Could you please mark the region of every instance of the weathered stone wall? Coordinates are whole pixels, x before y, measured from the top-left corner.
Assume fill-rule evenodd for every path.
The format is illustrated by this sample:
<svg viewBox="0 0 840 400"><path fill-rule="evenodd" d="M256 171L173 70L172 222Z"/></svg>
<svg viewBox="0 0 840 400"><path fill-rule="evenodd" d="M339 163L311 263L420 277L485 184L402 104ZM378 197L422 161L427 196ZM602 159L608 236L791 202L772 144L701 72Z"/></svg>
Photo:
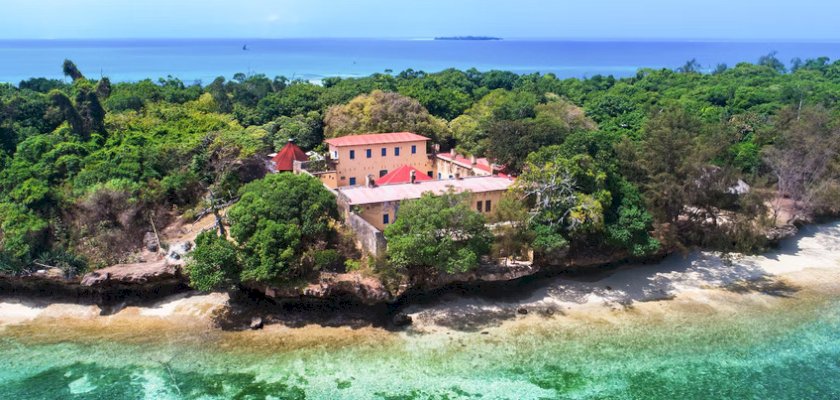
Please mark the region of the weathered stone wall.
<svg viewBox="0 0 840 400"><path fill-rule="evenodd" d="M352 212L347 212L346 222L355 235L355 241L360 248L374 255L384 254L387 245L383 233L358 215Z"/></svg>

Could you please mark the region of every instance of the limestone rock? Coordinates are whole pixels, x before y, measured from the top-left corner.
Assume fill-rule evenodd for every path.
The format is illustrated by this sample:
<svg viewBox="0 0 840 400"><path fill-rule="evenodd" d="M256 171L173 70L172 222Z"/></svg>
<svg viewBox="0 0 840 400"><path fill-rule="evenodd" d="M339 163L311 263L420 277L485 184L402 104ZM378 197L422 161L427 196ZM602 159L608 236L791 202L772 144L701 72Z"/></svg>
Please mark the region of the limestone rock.
<svg viewBox="0 0 840 400"><path fill-rule="evenodd" d="M176 265L171 264L165 259L154 262L131 264L120 264L97 270L84 275L81 281L81 285L86 287L117 285L139 285L177 280L182 279L180 272L180 268Z"/></svg>

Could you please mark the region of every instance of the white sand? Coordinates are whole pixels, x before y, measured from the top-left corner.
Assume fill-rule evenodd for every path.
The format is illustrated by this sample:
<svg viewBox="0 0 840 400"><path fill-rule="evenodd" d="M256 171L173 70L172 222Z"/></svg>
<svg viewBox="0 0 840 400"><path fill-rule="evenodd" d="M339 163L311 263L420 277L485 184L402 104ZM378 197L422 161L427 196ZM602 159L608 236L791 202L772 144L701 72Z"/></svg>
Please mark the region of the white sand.
<svg viewBox="0 0 840 400"><path fill-rule="evenodd" d="M561 277L548 281L516 300L497 300L448 296L439 303L431 306L411 306L406 311L415 319L411 329L416 332L440 332L474 318L485 319L489 321L510 319L520 307L530 311L551 310L583 316L587 314L603 316L605 311L611 312L632 304L637 306L667 299L694 302L723 310L738 305L728 301L735 297L753 296L749 301L760 301L761 291L748 294L722 293L719 289L736 283L783 280L796 286L826 285L822 282L835 282L840 274L840 222L807 227L797 237L784 241L778 250L763 255L751 256L710 252L693 252L687 256L673 255L658 263L650 265L630 265L608 272L604 277L587 280Z"/></svg>
<svg viewBox="0 0 840 400"><path fill-rule="evenodd" d="M14 300L8 300L0 301L0 328L11 325L18 324L42 318L64 318L85 319L129 317L135 315L153 318L184 317L206 320L218 309L226 304L228 300L227 294L217 293L194 296L179 295L168 298L150 307L127 307L113 315L101 316L101 309L94 305L87 306L83 305L63 303L57 303L46 305L29 304Z"/></svg>
<svg viewBox="0 0 840 400"><path fill-rule="evenodd" d="M145 307L139 308L139 315L144 316L165 317L177 315L182 316L188 316L200 318L206 318L210 317L213 311L221 307L225 306L229 298L227 294L219 293L211 293L206 295L194 296L179 295L165 300L151 307Z"/></svg>

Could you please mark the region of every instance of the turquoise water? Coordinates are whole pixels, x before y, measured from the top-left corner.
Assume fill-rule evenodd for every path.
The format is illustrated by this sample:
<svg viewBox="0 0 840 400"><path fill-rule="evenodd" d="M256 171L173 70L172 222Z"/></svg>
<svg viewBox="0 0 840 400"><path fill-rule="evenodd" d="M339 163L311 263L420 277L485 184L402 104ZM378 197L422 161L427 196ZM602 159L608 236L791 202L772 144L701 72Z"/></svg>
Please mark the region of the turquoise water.
<svg viewBox="0 0 840 400"><path fill-rule="evenodd" d="M621 77L634 75L638 68L677 68L694 57L708 70L720 63L754 62L761 56L777 50L779 60L786 62L797 56L803 59L824 56L834 59L840 58L840 43L659 41L572 41L548 40L458 41L350 39L155 39L116 40L0 40L0 82L16 82L31 77L61 78L61 63L66 58L72 59L89 77L107 76L116 81L129 81L173 75L187 82L200 81L207 83L219 75L229 77L238 72L252 72L313 80L329 76L363 76L388 70L398 72L409 68L431 72L449 68L489 70L497 69L523 73L554 73L561 77L580 77L601 74ZM249 50L241 50L244 44Z"/></svg>
<svg viewBox="0 0 840 400"><path fill-rule="evenodd" d="M412 338L355 337L340 345L311 342L285 347L279 333L244 334L250 338L205 338L199 343L150 343L78 342L65 338L53 343L31 343L7 337L1 341L0 399L178 399L240 398L325 399L343 398L420 399L498 398L517 399L672 399L677 398L832 399L840 395L840 306L834 301L809 310L807 317L799 313L743 317L749 320L730 323L715 319L678 320L650 325L630 321L572 329L552 325L519 327L528 331L478 333L446 339Z"/></svg>
<svg viewBox="0 0 840 400"><path fill-rule="evenodd" d="M311 325L296 329L273 324L260 331L223 332L184 309L164 319L129 308L111 317L88 316L76 306L63 306L36 319L0 327L0 399L550 399L840 399L840 223L811 228L777 252L758 257L725 258L703 253L687 258L672 258L659 265L623 269L595 282L556 279L543 282L518 299L478 298L450 295L435 303L410 307L415 323L405 332L392 332L370 326L354 329ZM726 285L730 278L756 277L759 269L785 272L784 277L766 275L754 285ZM603 290L606 282L612 286L593 302L569 292ZM667 298L678 285L682 292L671 300L658 300L651 292ZM524 306L533 311L523 316L511 310Z"/></svg>

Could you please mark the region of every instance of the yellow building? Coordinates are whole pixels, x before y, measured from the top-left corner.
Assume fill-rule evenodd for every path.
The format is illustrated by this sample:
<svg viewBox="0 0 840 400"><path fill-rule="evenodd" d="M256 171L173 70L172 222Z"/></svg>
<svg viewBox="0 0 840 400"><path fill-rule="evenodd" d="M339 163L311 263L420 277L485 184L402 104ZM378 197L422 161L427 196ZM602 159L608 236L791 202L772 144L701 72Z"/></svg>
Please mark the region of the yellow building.
<svg viewBox="0 0 840 400"><path fill-rule="evenodd" d="M329 149L329 158L319 171L314 169L308 170L304 164L303 169L316 176L327 186L331 188L350 186L366 185L369 177L374 180L385 175L389 172L403 166L410 166L422 171L430 176L434 176L434 167L427 154L427 146L428 138L408 132L354 135L324 140Z"/></svg>
<svg viewBox="0 0 840 400"><path fill-rule="evenodd" d="M466 157L456 153L454 149L446 153L436 153L434 156L435 178L442 180L476 176L490 176L499 174L500 170L499 166L493 164L486 158L477 158L474 156Z"/></svg>
<svg viewBox="0 0 840 400"><path fill-rule="evenodd" d="M339 204L345 213L355 213L378 230L382 231L397 218L400 201L420 198L423 193L430 192L437 194L444 193L451 188L458 192L466 191L470 192L471 206L478 211L486 215L491 213L495 210L503 195L513 183L512 179L506 177L490 176L482 176L451 180L435 180L411 183L377 186L366 186L342 187L337 190Z"/></svg>

